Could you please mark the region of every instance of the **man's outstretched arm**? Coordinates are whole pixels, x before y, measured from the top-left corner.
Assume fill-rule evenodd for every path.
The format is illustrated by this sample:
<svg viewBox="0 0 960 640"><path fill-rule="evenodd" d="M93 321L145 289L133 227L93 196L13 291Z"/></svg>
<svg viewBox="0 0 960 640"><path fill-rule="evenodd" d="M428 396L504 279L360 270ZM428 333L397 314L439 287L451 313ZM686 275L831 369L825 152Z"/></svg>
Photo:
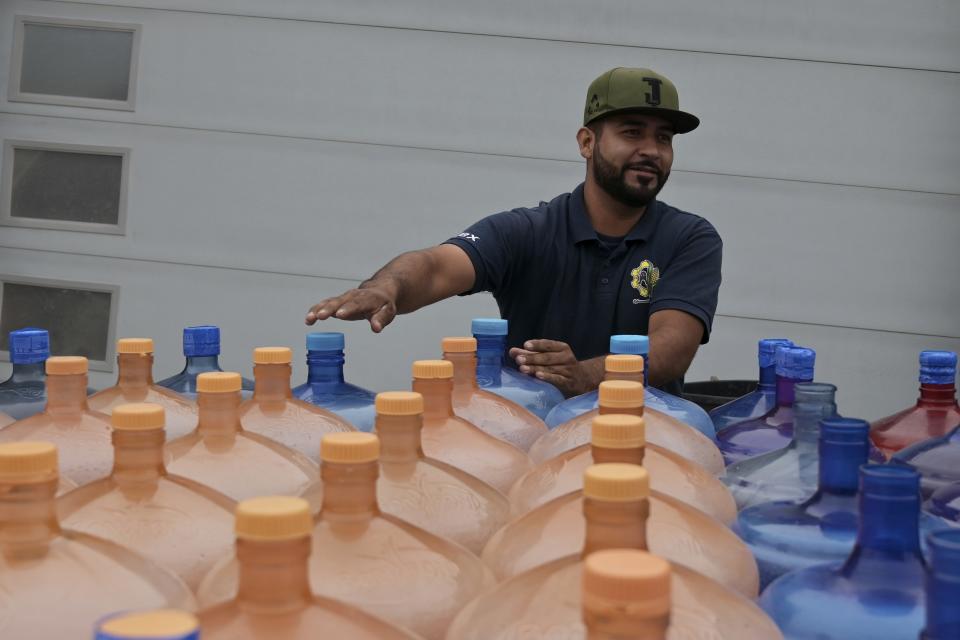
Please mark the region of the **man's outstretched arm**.
<svg viewBox="0 0 960 640"><path fill-rule="evenodd" d="M325 320L331 317L343 320L368 320L373 331L379 333L399 314L409 313L449 297L468 291L473 287L476 276L473 264L464 250L452 243L402 254L394 259L357 287L337 296L322 300L310 308L305 319L306 324L312 325L318 320Z"/></svg>

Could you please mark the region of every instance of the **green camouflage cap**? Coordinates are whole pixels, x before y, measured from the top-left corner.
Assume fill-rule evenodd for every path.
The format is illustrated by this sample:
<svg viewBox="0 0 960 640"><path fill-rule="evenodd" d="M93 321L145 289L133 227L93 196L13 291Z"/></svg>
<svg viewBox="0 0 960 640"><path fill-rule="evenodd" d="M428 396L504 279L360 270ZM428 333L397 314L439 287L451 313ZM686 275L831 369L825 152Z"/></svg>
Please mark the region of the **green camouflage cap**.
<svg viewBox="0 0 960 640"><path fill-rule="evenodd" d="M607 115L628 111L644 113L661 117L673 124L677 134L687 133L696 128L700 122L696 116L680 110L678 94L675 85L667 78L649 69L618 67L605 72L593 81L588 89L584 115L584 125Z"/></svg>

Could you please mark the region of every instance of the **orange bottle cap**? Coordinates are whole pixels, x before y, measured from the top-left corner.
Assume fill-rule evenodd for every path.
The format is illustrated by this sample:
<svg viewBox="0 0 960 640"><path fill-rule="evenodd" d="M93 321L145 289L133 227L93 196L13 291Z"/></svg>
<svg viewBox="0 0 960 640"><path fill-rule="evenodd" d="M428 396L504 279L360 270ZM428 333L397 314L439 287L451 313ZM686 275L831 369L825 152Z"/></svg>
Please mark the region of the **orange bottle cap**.
<svg viewBox="0 0 960 640"><path fill-rule="evenodd" d="M591 427L591 444L596 447L615 449L631 449L645 446L645 425L643 417L620 414L607 414L605 415L598 415L593 419Z"/></svg>
<svg viewBox="0 0 960 640"><path fill-rule="evenodd" d="M11 483L38 483L56 479L58 475L58 456L56 446L48 442L26 441L0 444L0 482Z"/></svg>
<svg viewBox="0 0 960 640"><path fill-rule="evenodd" d="M47 359L45 365L45 370L47 375L71 375L86 374L88 371L88 361L86 357L78 356L54 356Z"/></svg>
<svg viewBox="0 0 960 640"><path fill-rule="evenodd" d="M376 435L362 432L343 432L326 434L321 439L320 455L322 462L337 463L368 463L378 460L380 453L380 441Z"/></svg>
<svg viewBox="0 0 960 640"><path fill-rule="evenodd" d="M161 405L152 403L129 403L116 406L111 415L111 424L114 429L134 431L153 430L163 429L165 425L165 410Z"/></svg>
<svg viewBox="0 0 960 640"><path fill-rule="evenodd" d="M253 360L254 364L290 364L292 361L292 349L285 347L260 347L253 350Z"/></svg>
<svg viewBox="0 0 960 640"><path fill-rule="evenodd" d="M585 608L607 611L619 611L630 617L651 618L669 615L671 607L670 587L671 569L669 562L643 550L611 549L592 553L584 561L582 576L583 604Z"/></svg>
<svg viewBox="0 0 960 640"><path fill-rule="evenodd" d="M309 504L305 499L286 496L272 496L255 498L242 501L236 507L235 531L238 538L247 540L270 541L281 541L310 536L312 529L312 521Z"/></svg>
<svg viewBox="0 0 960 640"><path fill-rule="evenodd" d="M612 373L642 373L644 369L644 361L643 357L639 355L622 354L606 355L605 362L605 371Z"/></svg>
<svg viewBox="0 0 960 640"><path fill-rule="evenodd" d="M470 337L447 337L442 339L442 350L446 353L472 353L477 351L477 342L476 338Z"/></svg>
<svg viewBox="0 0 960 640"><path fill-rule="evenodd" d="M635 409L644 405L644 388L641 382L615 380L600 382L598 404L605 408L622 408Z"/></svg>
<svg viewBox="0 0 960 640"><path fill-rule="evenodd" d="M161 609L152 611L122 613L114 616L103 622L97 628L97 637L104 635L132 640L142 640L172 638L195 632L199 627L199 620L191 613L174 609Z"/></svg>
<svg viewBox="0 0 960 640"><path fill-rule="evenodd" d="M208 372L197 375L197 393L222 393L239 392L241 389L241 377L239 373L233 372Z"/></svg>
<svg viewBox="0 0 960 640"><path fill-rule="evenodd" d="M415 379L449 379L453 377L454 370L452 362L444 360L420 360L413 363L412 370L412 374Z"/></svg>
<svg viewBox="0 0 960 640"><path fill-rule="evenodd" d="M584 481L583 496L598 500L616 502L636 501L649 497L649 477L647 471L639 465L620 463L605 463L592 465L584 471Z"/></svg>
<svg viewBox="0 0 960 640"><path fill-rule="evenodd" d="M117 341L117 352L120 354L145 354L154 352L154 343L152 339L148 338L122 338Z"/></svg>
<svg viewBox="0 0 960 640"><path fill-rule="evenodd" d="M386 392L378 393L375 398L375 405L376 413L380 415L392 415L397 416L422 414L424 410L424 402L423 397L420 393L401 391Z"/></svg>

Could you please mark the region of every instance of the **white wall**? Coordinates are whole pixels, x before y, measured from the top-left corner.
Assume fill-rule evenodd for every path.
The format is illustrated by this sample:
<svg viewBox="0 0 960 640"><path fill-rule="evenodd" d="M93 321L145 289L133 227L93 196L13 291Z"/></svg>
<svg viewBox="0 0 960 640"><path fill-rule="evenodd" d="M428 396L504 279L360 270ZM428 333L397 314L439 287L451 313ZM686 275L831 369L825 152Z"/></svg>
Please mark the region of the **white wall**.
<svg viewBox="0 0 960 640"><path fill-rule="evenodd" d="M960 96L960 6L949 2L908 8L892 0L852 0L846 3L739 0L722 4L696 0L667 3L609 0L586 5L568 1L487 2L263 2L218 0L58 2L16 0L0 6L0 93L6 93L14 15L41 15L143 24L135 112L126 112L6 102L0 108L0 133L7 138L131 148L127 236L0 228L0 274L117 283L121 287L117 335L153 335L158 341L157 375L176 370L181 326L212 321L224 327L225 365L246 370L250 347L289 343L302 354L303 314L312 301L348 288L400 251L441 241L487 213L544 200L573 187L584 174L574 139L588 82L614 65L651 66L675 80L684 106L704 120L697 132L678 138L674 174L662 197L673 205L702 214L716 225L725 241L724 283L713 338L701 351L687 379L755 377L755 342L763 336L786 336L818 349L818 378L839 384L843 413L875 419L912 401L916 392L916 353L923 348L960 349L960 282L958 278L960 127L955 116ZM496 312L489 296L452 300L404 319L375 337L360 324L325 323L348 334L350 377L375 389L406 387L410 359L436 355L440 336L467 333L469 317Z"/></svg>

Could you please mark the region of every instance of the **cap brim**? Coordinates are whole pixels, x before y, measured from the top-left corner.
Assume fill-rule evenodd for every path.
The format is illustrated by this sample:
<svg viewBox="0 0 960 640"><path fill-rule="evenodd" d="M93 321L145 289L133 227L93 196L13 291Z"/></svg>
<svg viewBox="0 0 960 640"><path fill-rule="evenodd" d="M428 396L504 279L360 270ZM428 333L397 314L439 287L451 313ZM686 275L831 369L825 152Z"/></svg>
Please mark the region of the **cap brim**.
<svg viewBox="0 0 960 640"><path fill-rule="evenodd" d="M627 107L629 108L617 109L600 113L583 124L585 125L589 123L611 115L626 113L641 113L660 117L673 124L675 133L678 134L684 134L692 131L699 126L701 120L692 114L678 110L657 108L658 107Z"/></svg>

